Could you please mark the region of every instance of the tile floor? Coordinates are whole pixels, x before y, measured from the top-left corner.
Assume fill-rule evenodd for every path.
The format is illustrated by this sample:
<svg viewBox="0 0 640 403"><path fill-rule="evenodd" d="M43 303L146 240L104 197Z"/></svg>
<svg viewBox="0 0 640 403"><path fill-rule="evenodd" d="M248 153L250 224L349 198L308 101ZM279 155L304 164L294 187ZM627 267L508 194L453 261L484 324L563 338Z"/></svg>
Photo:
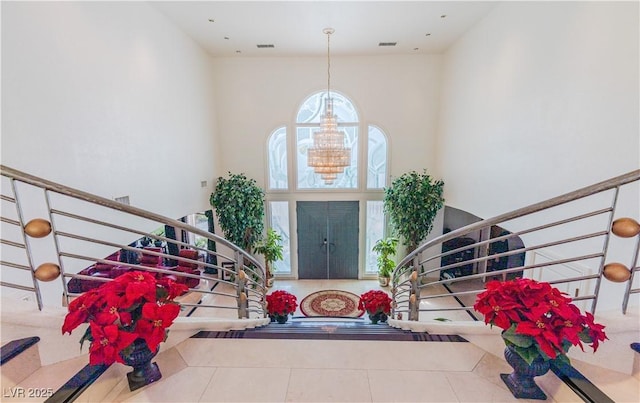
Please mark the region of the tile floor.
<svg viewBox="0 0 640 403"><path fill-rule="evenodd" d="M472 343L306 340L192 339L187 339L161 352L156 358L163 375L162 380L133 392L129 391L125 375L130 368L119 364L111 366L101 378L78 398L78 402L386 402L527 402L513 398L498 374L512 372L505 360ZM638 377L575 361L575 366L616 402L640 402L640 382ZM292 281L278 280L273 290L282 289L292 292L300 300L311 292L323 289L341 289L359 294L370 289L380 289L376 281L337 280L333 281ZM43 386L46 380L60 382L86 363L86 356L42 367L22 385ZM581 402L552 372L536 379L549 397L548 402ZM236 309L198 308L193 315L198 316L210 315L236 317ZM223 295L208 295L203 303L233 308L236 302ZM223 294L233 290L216 286L217 291ZM442 298L448 304L458 303ZM13 402L24 400L2 399Z"/></svg>

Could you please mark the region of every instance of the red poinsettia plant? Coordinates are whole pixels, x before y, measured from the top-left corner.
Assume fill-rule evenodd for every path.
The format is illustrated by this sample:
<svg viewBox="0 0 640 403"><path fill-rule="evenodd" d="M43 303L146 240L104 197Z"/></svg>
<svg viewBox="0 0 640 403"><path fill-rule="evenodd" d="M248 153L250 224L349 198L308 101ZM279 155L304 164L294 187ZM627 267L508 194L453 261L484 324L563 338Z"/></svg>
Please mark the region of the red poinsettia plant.
<svg viewBox="0 0 640 403"><path fill-rule="evenodd" d="M391 299L387 293L383 291L379 290L370 290L361 295L359 300L358 309L366 311L369 315L373 315L378 313L382 313L389 315L391 311Z"/></svg>
<svg viewBox="0 0 640 403"><path fill-rule="evenodd" d="M82 323L90 323L80 341L81 347L85 341L90 341L90 365L109 364L116 362L124 363L122 356L127 356L133 349L133 342L140 337L145 340L150 351L157 351L159 344L166 340L169 328L180 311L180 306L174 299L188 290L186 286L166 278L158 280L148 272L132 271L124 274L96 288L86 292L70 302L61 333L70 333Z"/></svg>
<svg viewBox="0 0 640 403"><path fill-rule="evenodd" d="M277 290L266 296L267 308L268 314L270 317L281 316L286 316L295 312L297 308L297 300L296 296L286 291L282 290Z"/></svg>
<svg viewBox="0 0 640 403"><path fill-rule="evenodd" d="M583 343L588 343L596 351L600 342L607 339L603 326L594 322L594 316L588 312L582 314L579 309L566 294L546 283L524 278L508 281L492 281L486 284L486 290L478 295L474 309L484 315L485 323L498 326L503 329L502 336L506 345L513 348L529 365L538 357L548 360L557 359L569 363L566 354L571 346L579 346L584 352Z"/></svg>

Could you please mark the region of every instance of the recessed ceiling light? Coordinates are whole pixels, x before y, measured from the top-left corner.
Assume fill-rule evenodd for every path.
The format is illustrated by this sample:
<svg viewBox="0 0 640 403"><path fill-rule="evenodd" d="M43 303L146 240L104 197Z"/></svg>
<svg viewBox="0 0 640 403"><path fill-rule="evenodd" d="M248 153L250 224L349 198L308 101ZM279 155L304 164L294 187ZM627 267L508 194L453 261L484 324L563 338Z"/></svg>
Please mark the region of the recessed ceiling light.
<svg viewBox="0 0 640 403"><path fill-rule="evenodd" d="M397 45L397 42L380 42L378 45L378 46L383 47L392 47Z"/></svg>
<svg viewBox="0 0 640 403"><path fill-rule="evenodd" d="M227 36L224 37L225 40L229 40L230 38Z"/></svg>
<svg viewBox="0 0 640 403"><path fill-rule="evenodd" d="M213 19L208 19L209 22L213 23L216 21Z"/></svg>
<svg viewBox="0 0 640 403"><path fill-rule="evenodd" d="M445 18L448 16L444 14L439 17L441 18Z"/></svg>
<svg viewBox="0 0 640 403"><path fill-rule="evenodd" d="M426 33L425 36L427 36L427 37L432 35L430 34L432 33Z"/></svg>
<svg viewBox="0 0 640 403"><path fill-rule="evenodd" d="M272 44L256 44L257 48L274 48L276 47Z"/></svg>
<svg viewBox="0 0 640 403"><path fill-rule="evenodd" d="M240 50L236 50L235 53L239 54L242 52Z"/></svg>
<svg viewBox="0 0 640 403"><path fill-rule="evenodd" d="M412 49L415 51L418 51L420 49L416 47L417 48Z"/></svg>

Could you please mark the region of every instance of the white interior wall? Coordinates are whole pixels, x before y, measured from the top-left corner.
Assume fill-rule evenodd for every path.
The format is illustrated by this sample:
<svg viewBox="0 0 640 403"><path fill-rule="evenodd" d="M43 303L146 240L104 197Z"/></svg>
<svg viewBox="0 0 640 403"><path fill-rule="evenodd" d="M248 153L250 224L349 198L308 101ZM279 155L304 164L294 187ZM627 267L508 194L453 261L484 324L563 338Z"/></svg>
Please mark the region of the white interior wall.
<svg viewBox="0 0 640 403"><path fill-rule="evenodd" d="M175 218L208 208L208 198L219 167L211 58L189 38L152 7L140 2L2 2L2 164L108 198L130 195L131 204ZM208 187L202 189L200 181L208 180Z"/></svg>
<svg viewBox="0 0 640 403"><path fill-rule="evenodd" d="M445 189L448 204L483 217L488 217L567 192L639 168L639 157L638 2L515 2L501 4L467 33L445 54L443 91L438 140L439 166L448 185Z"/></svg>
<svg viewBox="0 0 640 403"><path fill-rule="evenodd" d="M447 204L486 218L555 196L640 168L639 85L639 26L637 2L518 2L501 4L468 32L443 57L443 93L438 132L438 165L444 178ZM625 285L603 281L598 310L619 309ZM639 193L637 183L621 200L617 216L638 217ZM632 248L611 245L609 261L632 262ZM632 303L637 305L640 298L634 298Z"/></svg>
<svg viewBox="0 0 640 403"><path fill-rule="evenodd" d="M221 135L221 149L226 151L221 157L224 172L244 173L258 182L262 186L266 179L266 138L278 127L286 125L291 129L296 116L297 109L308 96L318 91L326 90L327 76L326 58L216 58L214 72L218 103L219 128ZM362 57L331 58L331 87L350 98L356 106L362 122L379 126L389 137L391 148L391 174L396 177L407 171L426 169L437 177L434 144L439 93L441 56L426 56Z"/></svg>

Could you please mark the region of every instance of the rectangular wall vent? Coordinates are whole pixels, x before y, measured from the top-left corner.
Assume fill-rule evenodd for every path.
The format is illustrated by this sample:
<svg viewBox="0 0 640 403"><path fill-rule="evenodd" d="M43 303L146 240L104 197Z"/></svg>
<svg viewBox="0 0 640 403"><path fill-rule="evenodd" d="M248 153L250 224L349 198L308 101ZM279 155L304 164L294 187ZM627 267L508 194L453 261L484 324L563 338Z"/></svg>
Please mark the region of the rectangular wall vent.
<svg viewBox="0 0 640 403"><path fill-rule="evenodd" d="M392 47L397 45L397 42L380 42L378 45L378 46L383 47L383 46Z"/></svg>
<svg viewBox="0 0 640 403"><path fill-rule="evenodd" d="M272 44L259 44L258 43L257 48L274 48L276 47Z"/></svg>
<svg viewBox="0 0 640 403"><path fill-rule="evenodd" d="M207 186L207 181L205 180L206 181L201 181L200 184L202 188L208 187Z"/></svg>
<svg viewBox="0 0 640 403"><path fill-rule="evenodd" d="M130 205L130 203L129 196L123 196L121 197L116 197L114 200L119 203L121 203L126 205Z"/></svg>

